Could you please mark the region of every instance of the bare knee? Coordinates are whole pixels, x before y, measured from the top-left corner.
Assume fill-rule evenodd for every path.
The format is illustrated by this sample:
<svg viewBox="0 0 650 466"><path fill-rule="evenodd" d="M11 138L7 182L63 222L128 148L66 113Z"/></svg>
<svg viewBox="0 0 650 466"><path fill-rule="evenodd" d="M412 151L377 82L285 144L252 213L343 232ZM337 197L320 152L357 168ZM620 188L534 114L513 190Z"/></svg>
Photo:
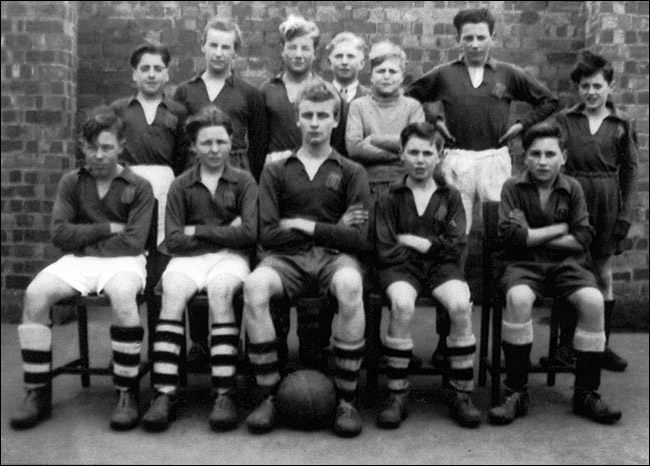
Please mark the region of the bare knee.
<svg viewBox="0 0 650 466"><path fill-rule="evenodd" d="M342 269L336 272L332 280L332 290L339 303L339 308L342 309L348 307L358 307L362 301L363 289L362 279L361 276L357 270L349 268L350 269Z"/></svg>
<svg viewBox="0 0 650 466"><path fill-rule="evenodd" d="M415 311L415 302L407 296L398 295L400 296L391 296L391 318L392 320L404 325L408 325L413 319Z"/></svg>
<svg viewBox="0 0 650 466"><path fill-rule="evenodd" d="M589 287L587 288L582 288L568 298L578 311L580 320L584 322L588 322L591 326L595 326L599 327L604 321L604 303L602 293L596 288Z"/></svg>
<svg viewBox="0 0 650 466"><path fill-rule="evenodd" d="M272 296L272 287L270 279L266 274L259 271L254 271L244 280L243 289L246 314L251 318L257 318L268 309L269 303Z"/></svg>
<svg viewBox="0 0 650 466"><path fill-rule="evenodd" d="M506 294L506 308L504 314L504 319L510 322L517 323L527 322L530 318L535 299L534 293L527 287L516 286L509 289Z"/></svg>

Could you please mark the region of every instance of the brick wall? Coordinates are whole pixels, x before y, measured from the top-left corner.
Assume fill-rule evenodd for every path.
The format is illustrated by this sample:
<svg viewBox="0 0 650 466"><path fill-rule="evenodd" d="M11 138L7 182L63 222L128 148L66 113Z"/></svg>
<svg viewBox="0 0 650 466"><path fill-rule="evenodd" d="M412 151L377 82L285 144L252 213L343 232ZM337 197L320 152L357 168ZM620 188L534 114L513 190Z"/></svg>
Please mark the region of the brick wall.
<svg viewBox="0 0 650 466"><path fill-rule="evenodd" d="M23 291L38 271L58 257L58 253L50 243L50 215L57 184L62 174L74 166L72 162L76 105L76 41L77 13L76 2L2 2L2 140L1 145L2 159L2 319L15 321L21 316Z"/></svg>
<svg viewBox="0 0 650 466"><path fill-rule="evenodd" d="M160 41L170 46L173 55L168 92L203 68L203 58L199 44L201 33L208 18L215 14L234 18L242 29L245 41L235 69L247 80L257 86L280 70L280 39L277 27L288 13L298 13L317 21L322 33L317 68L326 77L330 77L322 51L329 40L339 31L350 30L362 36L370 43L386 38L393 40L405 49L409 58L407 81L416 78L440 62L455 59L459 55L451 19L459 9L480 4L491 8L497 19L495 57L516 63L544 81L551 89L559 94L562 105L568 105L576 100L568 74L580 50L587 46L603 52L616 63L618 88L617 102L625 102L627 112L637 119L640 132L642 167L637 213L631 244L635 249L617 260L617 287L631 297L648 299L648 8L644 2L581 2L509 1L487 2L441 1L346 2L332 1L306 2L197 2L91 2L78 2L78 60L77 102L79 111L100 103L107 103L132 92L131 73L127 60L130 50L145 39ZM477 280L480 264L477 256L472 256L468 264L474 295L479 293ZM3 72L10 67L5 61L5 50L14 47L5 43L5 20L13 25L17 18L5 19L5 3L3 3ZM511 147L516 167L521 165L521 147L517 141ZM518 103L513 110L513 121L528 108ZM473 231L471 250L478 250L479 232ZM367 64L361 75L361 82L368 83L369 71ZM3 77L3 126L5 106L5 86ZM3 148L3 186L6 174ZM3 297L5 286L5 271L3 267ZM3 260L5 242L3 235Z"/></svg>
<svg viewBox="0 0 650 466"><path fill-rule="evenodd" d="M635 120L638 133L640 150L639 189L635 205L635 220L628 239L629 250L615 258L615 294L618 300L629 302L641 301L643 309L647 309L648 291L648 129L649 73L648 20L649 6L647 2L633 1L626 2L594 1L586 3L587 18L586 29L586 42L588 47L605 55L614 63L616 90L614 98L615 105L621 109L631 118Z"/></svg>

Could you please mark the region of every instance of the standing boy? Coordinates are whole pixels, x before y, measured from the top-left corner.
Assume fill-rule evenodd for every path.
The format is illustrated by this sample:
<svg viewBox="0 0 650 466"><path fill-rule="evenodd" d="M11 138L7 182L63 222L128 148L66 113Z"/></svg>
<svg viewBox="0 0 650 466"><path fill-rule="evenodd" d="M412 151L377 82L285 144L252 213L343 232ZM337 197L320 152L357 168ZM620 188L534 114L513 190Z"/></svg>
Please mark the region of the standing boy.
<svg viewBox="0 0 650 466"><path fill-rule="evenodd" d="M502 342L506 367L506 396L503 403L489 410L490 421L494 424L509 424L515 417L527 415L529 400L527 386L530 354L533 341L532 308L536 299L550 293L555 297L566 299L578 311L578 325L572 342L577 354L573 403L573 412L601 423L613 423L621 419L621 412L608 406L596 391L600 384L601 362L605 346L603 297L596 285L595 276L585 268L586 255L593 235L582 189L578 181L561 173L566 160L564 138L558 127L538 123L527 131L523 138L526 171L519 177L512 178L504 184L499 207L499 236L505 246L504 257L506 264L501 281L507 304L503 316Z"/></svg>
<svg viewBox="0 0 650 466"><path fill-rule="evenodd" d="M624 252L623 244L630 227L638 173L638 152L636 135L627 117L616 109L610 100L614 87L614 72L612 64L599 55L585 51L571 73L571 79L577 88L581 103L560 113L556 121L567 137L567 160L565 172L579 181L584 191L591 224L595 232L590 251L598 286L605 298L605 333L609 342L611 322L615 302L613 289L612 264L614 255ZM606 345L602 368L614 371L624 371L628 363ZM562 329L561 340L563 344L558 350L558 356L573 363L570 344L574 325Z"/></svg>
<svg viewBox="0 0 650 466"><path fill-rule="evenodd" d="M507 142L527 128L551 115L557 107L558 102L547 88L517 66L495 60L489 55L493 44L495 20L487 8L461 10L454 18L453 23L457 32L458 45L463 51L463 56L457 60L436 67L409 86L405 94L422 102L441 101L444 109L446 125L455 145L455 149L448 149L442 164L443 172L449 183L460 191L466 215L466 232L471 230L473 208L476 196L481 200L498 200L502 185L511 176L511 162ZM511 127L507 126L510 110L510 104L514 99L531 104L533 108Z"/></svg>

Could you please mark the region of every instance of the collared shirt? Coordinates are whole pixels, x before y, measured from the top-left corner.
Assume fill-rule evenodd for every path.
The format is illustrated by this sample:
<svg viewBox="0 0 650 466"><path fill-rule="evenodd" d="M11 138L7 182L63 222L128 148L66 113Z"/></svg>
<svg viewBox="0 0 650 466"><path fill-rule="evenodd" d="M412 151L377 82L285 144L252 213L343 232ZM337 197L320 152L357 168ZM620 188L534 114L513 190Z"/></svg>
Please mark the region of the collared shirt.
<svg viewBox="0 0 650 466"><path fill-rule="evenodd" d="M125 133L126 145L121 157L127 164L136 165L142 164L170 166L177 176L187 167L188 159L188 143L184 129L187 111L182 105L163 96L162 100L158 106L154 120L150 126L147 122L144 111L136 96L117 100L111 105L115 112L125 122Z"/></svg>
<svg viewBox="0 0 650 466"><path fill-rule="evenodd" d="M359 204L368 210L370 204L367 176L363 168L358 164L343 157L333 149L329 156L318 169L313 180L309 179L303 164L294 153L288 158L265 166L262 174L259 191L259 243L265 250L288 254L293 252L309 250L312 246L320 246L348 252L359 252L367 249L367 225L357 225L347 226L338 222L350 205ZM285 218L302 218L316 222L314 234L310 236L294 230L283 229L278 222Z"/></svg>
<svg viewBox="0 0 650 466"><path fill-rule="evenodd" d="M631 222L638 170L638 149L636 135L627 118L616 110L612 103L608 102L611 113L602 122L596 133L592 135L590 130L587 116L583 113L585 108L584 104L579 104L558 114L555 120L565 134L567 149L567 161L565 167L566 174L587 177L599 174L609 174L618 178L622 201L621 211L615 213L619 219Z"/></svg>
<svg viewBox="0 0 650 466"><path fill-rule="evenodd" d="M524 130L550 116L557 109L558 101L548 88L517 66L489 59L485 65L483 83L477 88L473 87L464 59L462 58L436 67L410 85L404 94L423 102L442 101L447 127L456 140L458 148L476 151L498 148L507 144L497 142L508 131L508 120L511 102L515 100L529 103L534 107L520 119L520 123L524 126Z"/></svg>
<svg viewBox="0 0 650 466"><path fill-rule="evenodd" d="M59 184L52 214L52 238L54 245L66 252L81 256L111 257L128 256L136 256L143 253L150 228L154 204L154 197L150 183L133 172L129 167L125 166L121 173L113 179L105 196L100 199L95 178L86 168L80 168L64 175ZM120 223L126 225L121 233L111 233L110 223Z"/></svg>
<svg viewBox="0 0 650 466"><path fill-rule="evenodd" d="M546 208L542 209L539 198L539 190L528 170L519 176L511 178L503 185L499 209L498 233L506 252L505 258L516 261L529 261L560 262L570 256L584 258L593 237L593 230L589 223L589 217L582 188L576 179L559 173L553 184ZM569 231L584 248L581 253L557 249L551 249L544 245L527 248L528 229L510 222L509 215L514 208L524 212L528 227L534 229L566 222L569 226Z"/></svg>
<svg viewBox="0 0 650 466"><path fill-rule="evenodd" d="M211 193L201 180L201 166L198 162L195 166L173 181L170 187L167 202L165 221L165 240L160 247L161 252L174 256L190 256L216 252L224 248L239 249L251 248L255 244L257 232L257 187L251 173L226 165L218 183L215 194ZM196 226L195 236L189 236L184 233L184 226ZM241 217L241 226L229 226L236 217Z"/></svg>
<svg viewBox="0 0 650 466"><path fill-rule="evenodd" d="M378 201L376 217L376 245L381 266L389 266L416 260L439 263L449 261L459 262L461 253L466 242L465 227L466 220L459 190L441 183L433 193L423 214L418 213L412 191L406 184L407 175L401 181L391 186L389 192L382 195ZM397 236L401 234L411 234L428 239L432 243L429 251L423 254L398 243Z"/></svg>
<svg viewBox="0 0 650 466"><path fill-rule="evenodd" d="M357 91L360 85L359 81L357 80L345 87L336 80L333 80L332 83L333 86L343 98L345 92L345 102L349 103L356 97Z"/></svg>
<svg viewBox="0 0 650 466"><path fill-rule="evenodd" d="M354 84L348 87L354 87L354 91L352 95L348 92L348 102L342 99L340 111L339 122L332 132L330 141L333 148L342 155L348 157L348 154L345 140L349 109L351 101L360 97L367 95L371 92L370 88L363 86L357 80ZM340 84L333 80L332 84L340 93Z"/></svg>
<svg viewBox="0 0 650 466"><path fill-rule="evenodd" d="M202 73L177 87L173 98L187 108L190 115L196 114L206 105L213 104L230 116L233 121L232 151L246 150L250 169L255 179L259 179L266 155L266 124L264 110L264 103L260 91L240 78L232 74L225 79L225 84L213 102L210 100L205 83L201 77Z"/></svg>
<svg viewBox="0 0 650 466"><path fill-rule="evenodd" d="M266 153L289 150L293 151L298 149L302 143L302 138L301 133L297 125L296 113L293 104L289 100L285 84L282 78L283 73L281 73L262 85L260 89L262 94L268 128L267 139L268 143Z"/></svg>

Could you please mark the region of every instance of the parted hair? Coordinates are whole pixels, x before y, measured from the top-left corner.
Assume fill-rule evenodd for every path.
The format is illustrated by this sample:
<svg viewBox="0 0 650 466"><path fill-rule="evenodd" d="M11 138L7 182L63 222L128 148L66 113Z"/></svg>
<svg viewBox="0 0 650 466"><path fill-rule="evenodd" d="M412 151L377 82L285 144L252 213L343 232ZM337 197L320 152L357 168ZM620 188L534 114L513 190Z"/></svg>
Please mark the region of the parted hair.
<svg viewBox="0 0 650 466"><path fill-rule="evenodd" d="M364 39L349 31L345 31L336 35L327 45L325 49L327 57L329 56L336 46L341 43L346 42L350 42L354 44L364 57L367 50L366 41L365 43Z"/></svg>
<svg viewBox="0 0 650 466"><path fill-rule="evenodd" d="M411 137L416 137L433 142L439 154L441 154L444 148L446 140L443 134L436 126L426 122L409 123L400 133L400 144L403 149L405 147Z"/></svg>
<svg viewBox="0 0 650 466"><path fill-rule="evenodd" d="M319 78L315 78L303 85L297 98L293 105L297 113L299 110L300 103L305 100L318 103L333 100L334 102L334 117L338 120L340 115L341 99L339 94L331 84Z"/></svg>
<svg viewBox="0 0 650 466"><path fill-rule="evenodd" d="M123 120L119 118L113 109L105 105L91 108L87 113L86 120L82 123L79 138L88 143L94 143L101 132L106 131L113 133L119 141L124 140L125 129Z"/></svg>
<svg viewBox="0 0 650 466"><path fill-rule="evenodd" d="M211 29L228 32L234 32L235 34L234 44L235 52L239 53L242 43L242 34L240 29L236 23L231 20L214 16L208 20L203 32L201 44L205 44L208 32Z"/></svg>
<svg viewBox="0 0 650 466"><path fill-rule="evenodd" d="M403 71L405 70L407 57L405 51L391 41L380 41L372 46L369 55L370 64L371 70L380 65L385 61L391 58L399 58L400 66Z"/></svg>
<svg viewBox="0 0 650 466"><path fill-rule="evenodd" d="M198 133L201 129L206 127L221 126L225 129L228 135L232 137L233 131L233 124L231 118L224 112L214 105L205 105L199 112L192 116L186 121L185 128L188 138L191 143L195 143Z"/></svg>

